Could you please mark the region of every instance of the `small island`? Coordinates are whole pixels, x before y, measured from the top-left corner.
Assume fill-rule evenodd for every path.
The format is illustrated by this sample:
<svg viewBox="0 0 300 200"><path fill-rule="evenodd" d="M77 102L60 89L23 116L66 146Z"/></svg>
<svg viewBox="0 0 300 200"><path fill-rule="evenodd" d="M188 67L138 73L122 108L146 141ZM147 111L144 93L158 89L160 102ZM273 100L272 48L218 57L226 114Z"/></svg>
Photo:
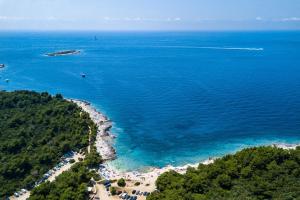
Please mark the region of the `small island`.
<svg viewBox="0 0 300 200"><path fill-rule="evenodd" d="M60 56L69 55L79 54L81 52L78 50L63 50L65 51L60 51L49 53L47 53L44 55L52 57L56 56Z"/></svg>
<svg viewBox="0 0 300 200"><path fill-rule="evenodd" d="M5 66L5 64L0 64L0 68L4 68Z"/></svg>

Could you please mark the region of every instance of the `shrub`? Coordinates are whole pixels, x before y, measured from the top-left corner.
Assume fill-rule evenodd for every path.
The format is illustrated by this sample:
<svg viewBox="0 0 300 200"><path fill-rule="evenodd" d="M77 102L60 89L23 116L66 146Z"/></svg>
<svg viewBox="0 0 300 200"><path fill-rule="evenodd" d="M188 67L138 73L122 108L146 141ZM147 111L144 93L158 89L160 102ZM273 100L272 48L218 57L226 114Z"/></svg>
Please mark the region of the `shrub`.
<svg viewBox="0 0 300 200"><path fill-rule="evenodd" d="M136 183L133 185L138 186L140 185L140 182L134 182Z"/></svg>
<svg viewBox="0 0 300 200"><path fill-rule="evenodd" d="M125 187L126 185L126 183L124 179L122 178L118 180L117 185L120 187Z"/></svg>
<svg viewBox="0 0 300 200"><path fill-rule="evenodd" d="M101 176L97 173L96 172L93 176L94 180L97 181L101 180Z"/></svg>
<svg viewBox="0 0 300 200"><path fill-rule="evenodd" d="M114 187L110 187L110 191L113 196L117 194L116 188Z"/></svg>

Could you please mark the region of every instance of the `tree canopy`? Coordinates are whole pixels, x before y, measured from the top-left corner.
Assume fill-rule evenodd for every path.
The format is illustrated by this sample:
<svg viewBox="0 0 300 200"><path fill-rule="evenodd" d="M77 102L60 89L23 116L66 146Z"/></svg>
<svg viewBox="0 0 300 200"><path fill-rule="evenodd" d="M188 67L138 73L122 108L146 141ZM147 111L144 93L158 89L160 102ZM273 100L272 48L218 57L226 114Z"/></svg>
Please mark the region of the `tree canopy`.
<svg viewBox="0 0 300 200"><path fill-rule="evenodd" d="M96 150L94 140L91 140L90 148L91 148L90 152L86 152L86 155L84 160L80 162L75 164L70 170L66 171L61 174L52 182L47 181L32 190L29 200L38 200L42 199L57 200L64 200L62 199L71 200L84 200L89 199L89 194L87 190L88 185L92 186L92 183L91 179L93 178L94 182L100 179L100 175L93 169L98 167L101 162L103 161L101 156ZM91 129L91 137L95 136L97 132L96 126L92 126L95 127Z"/></svg>
<svg viewBox="0 0 300 200"><path fill-rule="evenodd" d="M10 195L14 192L22 188L31 189L35 181L41 178L43 174L59 162L64 153L72 150L76 151L88 145L89 125L95 126L89 117L87 113L83 112L77 105L71 102L64 100L61 95L52 96L47 93L39 93L28 91L18 91L10 92L0 91L0 159L1 163L0 168L0 198Z"/></svg>
<svg viewBox="0 0 300 200"><path fill-rule="evenodd" d="M285 150L273 147L259 147L257 148L251 148L243 150L233 155L228 155L220 159L217 159L213 164L207 165L200 164L197 169L189 168L186 174L182 175L173 171L162 174L155 183L158 190L150 195L146 200L205 200L207 199L218 200L230 199L235 200L243 199L248 200L277 199L284 200L300 199L300 146L295 150Z"/></svg>
<svg viewBox="0 0 300 200"><path fill-rule="evenodd" d="M125 187L126 186L126 182L124 178L122 178L117 181L117 185L120 187Z"/></svg>
<svg viewBox="0 0 300 200"><path fill-rule="evenodd" d="M68 171L64 172L56 178L55 182L46 182L32 190L29 200L39 200L43 199L54 200L63 200L61 199L70 200L84 200L88 199L89 195L87 188L91 178L93 176L93 172L90 172L84 163L77 163Z"/></svg>

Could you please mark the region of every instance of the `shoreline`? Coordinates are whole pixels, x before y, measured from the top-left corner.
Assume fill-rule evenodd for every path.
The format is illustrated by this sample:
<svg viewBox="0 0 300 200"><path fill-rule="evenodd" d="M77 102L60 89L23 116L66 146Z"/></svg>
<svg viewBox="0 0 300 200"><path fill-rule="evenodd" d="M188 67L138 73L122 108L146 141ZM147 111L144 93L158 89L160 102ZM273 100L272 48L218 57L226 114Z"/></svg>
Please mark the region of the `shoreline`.
<svg viewBox="0 0 300 200"><path fill-rule="evenodd" d="M112 121L110 120L104 115L100 112L95 109L89 102L75 99L68 99L72 102L78 105L84 111L88 113L91 119L97 126L97 133L95 145L99 154L101 155L103 160L105 161L112 160L116 159L116 152L114 148L113 147L113 140L115 136L111 134L110 130L112 126Z"/></svg>
<svg viewBox="0 0 300 200"><path fill-rule="evenodd" d="M147 171L143 172L137 171L128 171L122 172L106 161L111 161L117 159L116 151L113 146L113 141L115 137L110 131L110 129L112 126L112 121L106 116L99 111L88 102L83 100L73 99L68 99L75 103L91 116L90 117L94 122L97 125L98 129L96 140L96 146L97 150L105 161L104 164L100 165L99 173L106 179L114 180L124 178L127 180L135 181L144 182L148 185L148 189L152 189L155 190L155 182L158 176L163 173L172 170L182 174L186 172L189 167L197 167L201 163L207 165L212 163L218 158L209 158L201 162L193 164L188 164L181 166L176 166L168 165L164 167L160 168L156 167L150 167ZM278 148L287 149L294 149L298 146L300 146L300 143L296 144L278 143L274 143L266 146L273 146Z"/></svg>
<svg viewBox="0 0 300 200"><path fill-rule="evenodd" d="M287 143L275 143L268 146L271 146L287 150L294 149L296 149L299 145L300 147L300 143L291 144Z"/></svg>

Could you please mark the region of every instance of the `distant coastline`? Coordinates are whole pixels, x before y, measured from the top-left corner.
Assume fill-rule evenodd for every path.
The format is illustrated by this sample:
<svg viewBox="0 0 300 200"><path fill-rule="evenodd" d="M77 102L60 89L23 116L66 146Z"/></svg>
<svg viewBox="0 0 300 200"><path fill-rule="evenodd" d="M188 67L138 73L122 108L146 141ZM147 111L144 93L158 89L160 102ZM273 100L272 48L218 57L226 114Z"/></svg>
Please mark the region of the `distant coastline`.
<svg viewBox="0 0 300 200"><path fill-rule="evenodd" d="M78 50L63 50L65 51L60 51L49 53L44 54L49 57L61 56L70 55L78 54L81 52Z"/></svg>

